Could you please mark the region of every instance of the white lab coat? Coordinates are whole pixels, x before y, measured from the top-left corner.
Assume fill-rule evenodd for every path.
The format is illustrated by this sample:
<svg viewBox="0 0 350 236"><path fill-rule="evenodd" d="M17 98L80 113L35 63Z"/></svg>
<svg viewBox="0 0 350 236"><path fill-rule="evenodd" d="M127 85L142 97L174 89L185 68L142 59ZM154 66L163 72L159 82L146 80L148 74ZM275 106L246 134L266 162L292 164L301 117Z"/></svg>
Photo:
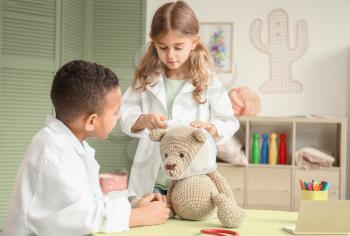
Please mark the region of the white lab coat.
<svg viewBox="0 0 350 236"><path fill-rule="evenodd" d="M134 91L131 87L123 94L121 109L121 128L123 132L130 136L140 138L131 170L129 182L129 191L133 191L136 195L141 196L146 193L152 192L161 163L159 148L159 143L151 141L148 136L149 131L146 129L136 133L132 133L131 129L140 115L144 113L150 113L161 114L167 116L168 113L166 103L166 97L163 76L160 76L158 83L154 87L149 86L143 91ZM193 99L192 94L194 87L190 82L186 82L184 86L174 100L172 108L172 119L177 123L184 124L188 124L193 121L198 120L214 124L218 131L219 139L229 140L239 128L239 122L234 116L230 100L227 93L218 78L214 76L208 88L203 94L203 98L207 98L206 104L199 104Z"/></svg>
<svg viewBox="0 0 350 236"><path fill-rule="evenodd" d="M42 129L34 136L21 164L14 188L9 210L2 235L7 236L23 236L27 235L54 236L76 236L85 235L95 232L117 232L128 230L130 211L131 207L127 199L127 193L111 193L107 196L102 194L98 178L99 166L94 157L95 152L85 141L81 143L63 123L50 116L47 120L47 126Z"/></svg>

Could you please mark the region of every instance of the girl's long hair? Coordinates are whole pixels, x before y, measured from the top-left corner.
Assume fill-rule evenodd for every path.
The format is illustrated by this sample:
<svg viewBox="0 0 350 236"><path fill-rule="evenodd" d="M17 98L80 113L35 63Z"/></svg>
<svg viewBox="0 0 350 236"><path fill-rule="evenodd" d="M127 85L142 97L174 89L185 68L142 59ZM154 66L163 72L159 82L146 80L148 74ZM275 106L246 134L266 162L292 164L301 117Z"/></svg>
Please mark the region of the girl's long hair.
<svg viewBox="0 0 350 236"><path fill-rule="evenodd" d="M164 3L156 12L153 17L151 27L150 37L152 41L149 45L145 54L138 65L136 70L132 87L137 90L140 89L144 90L148 85L153 86L158 83L159 75L166 70L166 68L159 58L154 42L166 35L170 31L175 31L185 36L193 37L199 35L199 24L195 14L188 4L183 1ZM191 52L188 59L189 67L189 72L187 77L191 79L191 83L195 88L193 91L193 97L198 103L202 103L206 101L201 99L202 94L209 84L214 65L212 58L204 46L199 41L197 45Z"/></svg>

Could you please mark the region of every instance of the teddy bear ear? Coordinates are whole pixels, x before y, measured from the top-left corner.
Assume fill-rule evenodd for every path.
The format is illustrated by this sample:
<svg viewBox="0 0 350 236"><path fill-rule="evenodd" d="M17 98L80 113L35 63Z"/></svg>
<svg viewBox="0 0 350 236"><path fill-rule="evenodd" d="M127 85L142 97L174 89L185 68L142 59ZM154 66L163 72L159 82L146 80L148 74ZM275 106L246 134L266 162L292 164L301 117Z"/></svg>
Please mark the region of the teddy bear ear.
<svg viewBox="0 0 350 236"><path fill-rule="evenodd" d="M155 129L151 131L149 135L150 139L157 142L160 142L165 134L166 133L165 129Z"/></svg>
<svg viewBox="0 0 350 236"><path fill-rule="evenodd" d="M194 131L193 134L192 134L196 141L200 143L205 143L207 139L206 133L202 130L200 129L198 129Z"/></svg>

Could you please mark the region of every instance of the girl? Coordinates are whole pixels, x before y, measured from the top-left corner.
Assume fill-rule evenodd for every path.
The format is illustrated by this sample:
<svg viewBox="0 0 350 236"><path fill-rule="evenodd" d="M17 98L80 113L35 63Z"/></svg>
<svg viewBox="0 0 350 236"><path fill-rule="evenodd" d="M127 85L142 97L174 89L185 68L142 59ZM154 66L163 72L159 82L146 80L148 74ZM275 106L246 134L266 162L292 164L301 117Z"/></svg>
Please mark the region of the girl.
<svg viewBox="0 0 350 236"><path fill-rule="evenodd" d="M216 140L225 139L230 139L239 127L238 121L234 118L229 97L218 79L213 73L212 59L200 42L199 35L199 24L196 16L192 9L183 1L165 3L158 9L153 17L150 35L151 41L147 51L137 67L134 80L131 87L124 94L121 107L121 128L127 135L140 138L131 170L129 189L133 191L139 196L151 191L156 186L155 191L165 194L169 183L161 169L161 159L159 151L159 144L151 141L148 136L148 132L156 128L166 128L170 120L177 123L190 125L196 128L205 128Z"/></svg>

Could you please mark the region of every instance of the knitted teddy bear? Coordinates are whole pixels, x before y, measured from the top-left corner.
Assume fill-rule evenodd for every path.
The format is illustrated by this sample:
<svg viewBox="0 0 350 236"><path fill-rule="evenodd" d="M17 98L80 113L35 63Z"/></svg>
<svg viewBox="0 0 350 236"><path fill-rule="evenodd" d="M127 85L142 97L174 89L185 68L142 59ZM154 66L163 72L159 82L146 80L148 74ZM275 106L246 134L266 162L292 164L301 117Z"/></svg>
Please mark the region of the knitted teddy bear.
<svg viewBox="0 0 350 236"><path fill-rule="evenodd" d="M232 190L227 182L216 169L215 155L216 155L215 143L211 136L204 130L186 126L177 126L167 129L155 129L150 132L150 137L152 141L160 142L160 152L165 173L172 181L167 195L167 199L171 205L174 213L183 219L192 220L203 220L212 215L217 207L217 215L222 224L227 227L239 227L245 217L245 211L237 205ZM213 153L211 146L215 149ZM210 141L215 144L213 146Z"/></svg>
<svg viewBox="0 0 350 236"><path fill-rule="evenodd" d="M258 114L261 110L261 103L259 95L251 89L247 87L237 87L239 88L234 88L229 91L229 96L232 104L232 108L236 116L254 116Z"/></svg>

